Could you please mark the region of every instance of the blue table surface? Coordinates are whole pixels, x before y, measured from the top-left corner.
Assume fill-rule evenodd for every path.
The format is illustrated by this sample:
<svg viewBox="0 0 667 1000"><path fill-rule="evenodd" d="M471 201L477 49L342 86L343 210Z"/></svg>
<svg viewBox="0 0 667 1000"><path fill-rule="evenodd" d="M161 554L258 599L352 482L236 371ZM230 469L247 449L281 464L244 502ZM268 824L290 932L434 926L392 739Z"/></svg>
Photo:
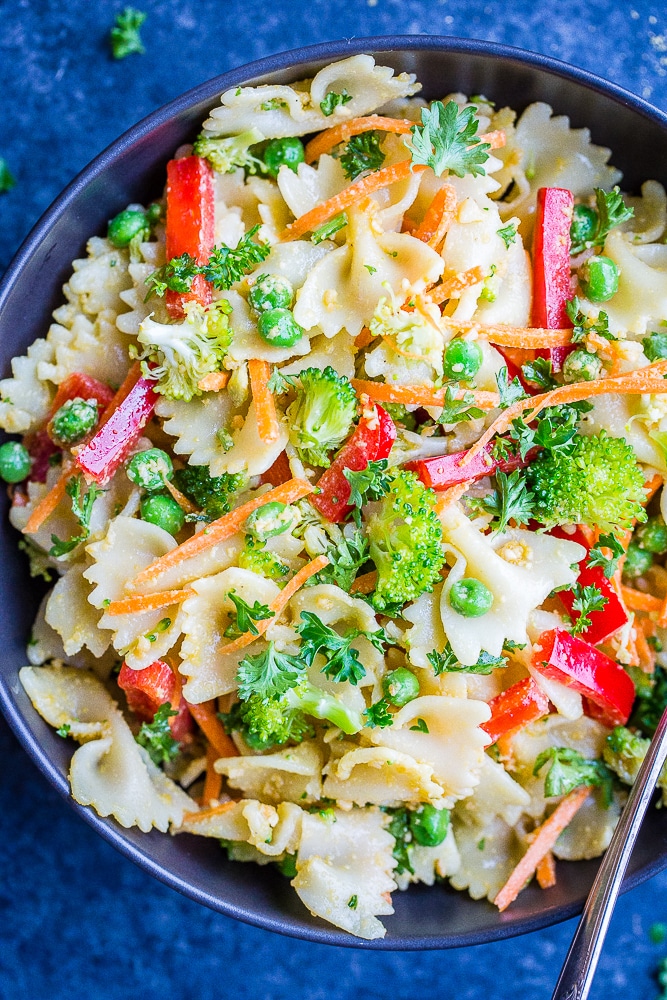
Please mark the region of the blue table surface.
<svg viewBox="0 0 667 1000"><path fill-rule="evenodd" d="M0 198L0 270L5 268L22 239L64 185L119 134L155 108L210 77L270 53L343 36L436 33L503 42L543 53L590 70L667 109L667 16L663 3L612 0L562 0L554 5L486 0L271 0L136 0L149 15L142 31L147 54L116 62L109 57L107 32L122 2L92 4L83 0L0 0L0 89L3 99L0 148L18 182L14 190ZM0 791L0 835L4 861L1 879L0 997L59 1000L77 996L113 1000L137 996L197 1000L221 996L258 1000L411 998L455 994L459 1000L505 1000L510 994L528 1000L549 997L575 926L573 921L521 938L446 953L369 953L288 940L238 923L203 908L153 880L113 850L74 815L35 769L4 724L0 721L0 756L4 777ZM659 992L653 973L667 946L652 943L648 931L656 921L667 922L667 871L620 899L591 995L598 1000L618 995L635 1000L653 1000Z"/></svg>

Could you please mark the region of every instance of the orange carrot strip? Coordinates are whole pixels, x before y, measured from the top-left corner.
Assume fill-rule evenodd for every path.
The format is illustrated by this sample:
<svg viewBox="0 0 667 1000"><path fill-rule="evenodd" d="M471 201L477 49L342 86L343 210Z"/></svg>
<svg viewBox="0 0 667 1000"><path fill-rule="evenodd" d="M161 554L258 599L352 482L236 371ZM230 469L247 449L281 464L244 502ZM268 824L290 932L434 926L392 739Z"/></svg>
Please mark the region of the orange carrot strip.
<svg viewBox="0 0 667 1000"><path fill-rule="evenodd" d="M354 342L354 346L358 349L362 349L370 344L374 339L368 327L363 327L359 334L357 336Z"/></svg>
<svg viewBox="0 0 667 1000"><path fill-rule="evenodd" d="M202 795L202 805L209 806L212 800L218 800L222 789L222 775L215 771L214 764L218 757L217 753L210 743L207 748L206 757L206 767L205 780Z"/></svg>
<svg viewBox="0 0 667 1000"><path fill-rule="evenodd" d="M200 380L198 384L198 390L216 392L226 388L230 378L229 370L210 373Z"/></svg>
<svg viewBox="0 0 667 1000"><path fill-rule="evenodd" d="M146 612L181 603L194 593L191 589L181 589L165 591L148 595L138 595L113 601L106 607L105 612L111 616Z"/></svg>
<svg viewBox="0 0 667 1000"><path fill-rule="evenodd" d="M263 494L256 496L251 500L213 522L204 529L142 570L133 581L133 586L137 587L143 583L154 580L166 570L230 537L240 530L244 522L253 511L267 503L274 501L290 504L313 492L315 486L302 479L293 479Z"/></svg>
<svg viewBox="0 0 667 1000"><path fill-rule="evenodd" d="M437 492L436 507L436 511L439 515L447 507L461 498L475 481L474 479L470 479L450 487L443 491Z"/></svg>
<svg viewBox="0 0 667 1000"><path fill-rule="evenodd" d="M395 134L409 134L415 123L404 119L397 119L375 115L369 115L348 120L320 133L305 146L305 159L307 163L312 163L322 155L328 153L338 145L349 140L353 136L372 130L388 132Z"/></svg>
<svg viewBox="0 0 667 1000"><path fill-rule="evenodd" d="M265 444L271 444L277 441L280 435L280 425L273 395L268 386L271 373L270 365L266 360L252 359L248 361L248 367L252 396L255 407L255 414L259 437Z"/></svg>
<svg viewBox="0 0 667 1000"><path fill-rule="evenodd" d="M446 325L454 325L462 332L467 332L467 329L476 330L480 337L493 344L505 347L516 347L526 349L542 349L570 345L573 331L566 329L517 328L501 324L495 325L462 324L453 322Z"/></svg>
<svg viewBox="0 0 667 1000"><path fill-rule="evenodd" d="M664 481L663 476L657 473L645 483L646 499L645 504L647 504L657 492L660 488Z"/></svg>
<svg viewBox="0 0 667 1000"><path fill-rule="evenodd" d="M649 644L645 632L644 624L647 620L640 621L635 618L635 645L640 667L642 671L649 674L654 672L656 660L656 653ZM650 631L649 634L654 634Z"/></svg>
<svg viewBox="0 0 667 1000"><path fill-rule="evenodd" d="M582 786L573 790L562 800L548 819L537 828L533 841L494 900L494 904L502 912L514 901L526 883L535 872L537 865L552 848L561 832L565 829L590 793L591 786Z"/></svg>
<svg viewBox="0 0 667 1000"><path fill-rule="evenodd" d="M435 247L441 242L453 220L457 202L456 191L452 185L446 183L436 193L427 210L421 223L412 235L416 238Z"/></svg>
<svg viewBox="0 0 667 1000"><path fill-rule="evenodd" d="M657 623L659 627L663 628L667 627L667 595L663 600L662 600L657 619Z"/></svg>
<svg viewBox="0 0 667 1000"><path fill-rule="evenodd" d="M483 281L485 276L483 269L479 265L446 279L426 293L434 304L440 304L466 288Z"/></svg>
<svg viewBox="0 0 667 1000"><path fill-rule="evenodd" d="M661 599L649 594L625 585L621 585L621 596L627 608L633 611L656 612L660 612L663 603Z"/></svg>
<svg viewBox="0 0 667 1000"><path fill-rule="evenodd" d="M192 823L204 822L209 819L222 814L228 811L236 805L236 800L230 800L213 807L202 809L197 812L187 812L183 814L183 822Z"/></svg>
<svg viewBox="0 0 667 1000"><path fill-rule="evenodd" d="M667 392L667 383L662 377L667 371L667 361L663 360L644 368L635 370L622 376L606 378L562 386L548 392L517 401L502 412L460 461L460 465L464 466L480 453L495 436L509 429L513 420L527 410L531 411L525 419L527 423L533 420L543 408L577 401L595 396L613 393L639 394Z"/></svg>
<svg viewBox="0 0 667 1000"><path fill-rule="evenodd" d="M53 486L40 501L32 512L28 521L22 530L24 534L34 534L54 511L65 496L67 484L71 474L73 466L71 462L67 462L60 477Z"/></svg>
<svg viewBox="0 0 667 1000"><path fill-rule="evenodd" d="M324 556L318 556L299 570L289 581L277 597L270 603L269 608L273 613L271 617L254 623L258 633L246 632L234 640L220 647L220 652L225 655L239 650L254 642L257 638L265 633L269 626L279 618L291 598L305 583L311 577L328 565L329 560Z"/></svg>
<svg viewBox="0 0 667 1000"><path fill-rule="evenodd" d="M413 165L409 158L369 174L354 182L338 194L318 205L298 218L281 233L279 238L282 242L299 238L308 232L312 232L333 217L377 190L408 178L412 172L421 172L427 168L421 165Z"/></svg>
<svg viewBox="0 0 667 1000"><path fill-rule="evenodd" d="M192 704L187 702L188 709L208 740L218 757L229 757L238 755L238 751L231 737L227 735L222 724L217 716L216 711L215 701L211 701L199 704Z"/></svg>
<svg viewBox="0 0 667 1000"><path fill-rule="evenodd" d="M550 851L540 860L536 868L536 877L540 888L545 889L550 888L556 885L556 870L554 854Z"/></svg>
<svg viewBox="0 0 667 1000"><path fill-rule="evenodd" d="M164 485L173 498L179 505L186 514L196 513L198 509L174 484L167 480L165 480Z"/></svg>
<svg viewBox="0 0 667 1000"><path fill-rule="evenodd" d="M406 405L429 406L444 406L445 389L435 389L428 386L414 385L395 385L358 379L351 379L352 383L358 394L365 393L377 402L402 403ZM485 391L473 391L474 404L482 408L491 409L499 405L499 397L497 393ZM463 398L462 389L455 398Z"/></svg>
<svg viewBox="0 0 667 1000"><path fill-rule="evenodd" d="M375 590L377 582L377 571L371 571L356 578L351 585L350 592L353 593L370 594Z"/></svg>

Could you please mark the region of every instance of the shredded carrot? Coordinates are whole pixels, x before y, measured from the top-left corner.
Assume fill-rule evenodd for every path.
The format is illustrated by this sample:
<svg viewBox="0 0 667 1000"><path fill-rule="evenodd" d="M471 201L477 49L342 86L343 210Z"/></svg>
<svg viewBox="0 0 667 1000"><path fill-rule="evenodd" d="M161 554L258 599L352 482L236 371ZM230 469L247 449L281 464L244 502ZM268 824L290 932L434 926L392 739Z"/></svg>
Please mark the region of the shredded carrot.
<svg viewBox="0 0 667 1000"><path fill-rule="evenodd" d="M459 500L476 480L471 479L450 487L443 491L439 491L437 495L436 506L436 511L438 515L453 503Z"/></svg>
<svg viewBox="0 0 667 1000"><path fill-rule="evenodd" d="M266 444L273 444L280 438L280 423L276 409L274 396L268 387L271 371L269 363L265 360L251 359L248 363L251 391L254 404L259 438Z"/></svg>
<svg viewBox="0 0 667 1000"><path fill-rule="evenodd" d="M638 665L642 671L649 674L654 672L656 660L656 653L648 643L645 628L645 623L649 622L653 629L648 635L654 634L654 624L647 619L640 620L635 618L635 646L639 662Z"/></svg>
<svg viewBox="0 0 667 1000"><path fill-rule="evenodd" d="M426 293L434 304L440 304L468 287L483 281L485 277L483 269L478 265L463 272L458 273L448 278L443 278L442 282Z"/></svg>
<svg viewBox="0 0 667 1000"><path fill-rule="evenodd" d="M218 801L222 788L222 775L215 771L214 766L216 760L218 759L218 754L210 743L207 748L206 757L206 771L204 784L201 801L204 806L209 806L212 801Z"/></svg>
<svg viewBox="0 0 667 1000"><path fill-rule="evenodd" d="M548 851L546 855L538 862L536 869L536 877L540 888L547 889L556 885L556 869L554 856L552 851Z"/></svg>
<svg viewBox="0 0 667 1000"><path fill-rule="evenodd" d="M198 384L198 390L216 392L226 388L230 378L230 372L225 371L210 373L200 380Z"/></svg>
<svg viewBox="0 0 667 1000"><path fill-rule="evenodd" d="M502 913L516 898L524 886L534 873L539 863L553 847L559 835L568 825L590 793L591 786L582 786L575 789L564 798L549 817L535 832L535 836L527 851L516 866L505 884L494 899L494 903Z"/></svg>
<svg viewBox="0 0 667 1000"><path fill-rule="evenodd" d="M356 578L353 582L350 588L350 593L370 594L375 590L377 583L377 571L371 571Z"/></svg>
<svg viewBox="0 0 667 1000"><path fill-rule="evenodd" d="M621 596L627 608L632 611L656 612L660 612L663 603L661 599L652 595L622 584L621 589Z"/></svg>
<svg viewBox="0 0 667 1000"><path fill-rule="evenodd" d="M457 202L457 196L455 188L450 184L444 184L436 193L427 209L422 221L412 235L416 238L436 248L443 239L449 227L453 221Z"/></svg>
<svg viewBox="0 0 667 1000"><path fill-rule="evenodd" d="M401 233L413 234L418 227L418 223L417 223L408 217L404 215L401 227Z"/></svg>
<svg viewBox="0 0 667 1000"><path fill-rule="evenodd" d="M164 485L173 498L187 515L188 514L196 513L198 509L174 484L167 480L165 480Z"/></svg>
<svg viewBox="0 0 667 1000"><path fill-rule="evenodd" d="M275 623L285 609L290 599L306 582L311 577L317 573L327 565L329 561L325 556L318 556L299 570L289 581L277 597L270 603L269 608L273 613L271 617L255 623L256 633L246 632L234 640L220 647L220 652L224 655L240 650L255 641L259 636L263 635L271 624Z"/></svg>
<svg viewBox="0 0 667 1000"><path fill-rule="evenodd" d="M401 403L406 405L429 406L444 406L445 389L435 389L429 386L415 385L395 385L358 379L351 379L352 383L358 394L365 393L377 402ZM485 409L491 409L498 406L499 398L497 393L485 391L472 391L471 394L475 405ZM456 398L463 398L464 391L456 393Z"/></svg>
<svg viewBox="0 0 667 1000"><path fill-rule="evenodd" d="M624 663L625 666L638 667L640 666L640 659L636 640L637 628L631 630L625 644L625 647L627 658Z"/></svg>
<svg viewBox="0 0 667 1000"><path fill-rule="evenodd" d="M229 757L238 755L238 751L231 737L227 735L222 724L217 716L215 702L214 700L199 704L192 704L187 702L188 709L208 740L218 757Z"/></svg>
<svg viewBox="0 0 667 1000"><path fill-rule="evenodd" d="M375 115L369 115L348 120L320 133L305 146L305 159L307 163L312 163L322 155L328 153L338 145L348 141L351 137L367 131L375 130L398 134L409 134L416 123L405 119L397 119Z"/></svg>
<svg viewBox="0 0 667 1000"><path fill-rule="evenodd" d="M204 529L151 564L139 573L133 582L133 586L137 587L146 582L152 582L168 569L214 546L235 534L254 510L267 503L275 501L291 504L314 491L314 486L303 479L292 479L287 482L263 494L256 496L251 500L213 522Z"/></svg>
<svg viewBox="0 0 667 1000"><path fill-rule="evenodd" d="M455 329L461 334L472 332L491 343L504 347L516 347L526 349L544 349L571 344L572 329L552 329L515 327L503 324L485 324L473 322L462 322L443 317L442 321L444 325Z"/></svg>
<svg viewBox="0 0 667 1000"><path fill-rule="evenodd" d="M73 466L71 462L67 462L64 466L61 476L40 501L32 512L25 526L22 530L24 534L32 534L38 531L41 526L56 509L66 493L66 487L72 472Z"/></svg>
<svg viewBox="0 0 667 1000"><path fill-rule="evenodd" d="M165 591L147 595L139 595L111 602L105 609L106 613L112 616L147 612L181 603L194 594L191 589Z"/></svg>
<svg viewBox="0 0 667 1000"><path fill-rule="evenodd" d="M212 818L223 814L231 809L237 804L235 800L230 800L216 806L204 809L197 812L188 812L183 814L183 823L193 823L204 822Z"/></svg>
<svg viewBox="0 0 667 1000"><path fill-rule="evenodd" d="M364 326L354 341L354 346L358 349L362 349L370 344L374 339L368 327Z"/></svg>
<svg viewBox="0 0 667 1000"><path fill-rule="evenodd" d="M460 465L464 466L480 453L495 436L508 430L514 419L523 414L527 410L532 411L524 418L528 424L546 407L561 405L600 395L615 393L635 394L667 392L667 383L662 377L667 371L667 360L663 360L644 368L635 370L625 375L565 385L545 393L517 401L502 412L460 461Z"/></svg>
<svg viewBox="0 0 667 1000"><path fill-rule="evenodd" d="M333 217L377 190L408 178L412 172L421 172L427 168L421 165L413 165L409 158L364 176L347 187L343 191L315 207L298 218L281 233L279 239L283 242L299 238L308 232L312 232Z"/></svg>
<svg viewBox="0 0 667 1000"><path fill-rule="evenodd" d="M645 482L646 499L645 504L649 502L661 487L664 481L663 476L657 473L652 476L652 478Z"/></svg>

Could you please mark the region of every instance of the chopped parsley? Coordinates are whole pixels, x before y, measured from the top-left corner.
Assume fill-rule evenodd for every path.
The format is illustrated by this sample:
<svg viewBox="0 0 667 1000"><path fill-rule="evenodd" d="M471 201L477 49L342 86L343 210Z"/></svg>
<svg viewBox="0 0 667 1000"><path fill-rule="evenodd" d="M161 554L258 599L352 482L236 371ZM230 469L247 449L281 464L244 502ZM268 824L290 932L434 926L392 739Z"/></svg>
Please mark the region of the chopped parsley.
<svg viewBox="0 0 667 1000"><path fill-rule="evenodd" d="M571 631L573 635L578 635L587 630L591 624L590 612L602 610L608 602L608 598L604 596L596 585L583 586L579 583L575 583L570 589L575 596L572 606L574 610L579 611L580 615L573 624Z"/></svg>
<svg viewBox="0 0 667 1000"><path fill-rule="evenodd" d="M427 734L429 733L429 729L427 724L423 718L418 717L415 725L409 727L411 731L418 731Z"/></svg>
<svg viewBox="0 0 667 1000"><path fill-rule="evenodd" d="M311 235L311 242L316 245L325 240L331 239L335 234L347 225L348 221L346 213L342 212L326 222L314 230Z"/></svg>
<svg viewBox="0 0 667 1000"><path fill-rule="evenodd" d="M62 738L66 738L70 735L71 727L70 723L63 723L60 727L56 729L56 734Z"/></svg>
<svg viewBox="0 0 667 1000"><path fill-rule="evenodd" d="M576 295L572 300L568 301L566 305L566 312L573 325L572 338L573 343L582 342L589 334L593 333L605 339L612 341L619 339L609 331L608 320L608 314L601 310L596 318L588 317L580 310L580 301Z"/></svg>
<svg viewBox="0 0 667 1000"><path fill-rule="evenodd" d="M510 382L507 366L503 366L496 374L496 381L500 397L499 405L502 410L506 409L514 403L527 397L527 396L517 375Z"/></svg>
<svg viewBox="0 0 667 1000"><path fill-rule="evenodd" d="M527 362L521 366L522 375L528 381L534 384L544 391L549 391L557 387L558 383L553 377L552 366L552 362L545 358L538 357L531 361Z"/></svg>
<svg viewBox="0 0 667 1000"><path fill-rule="evenodd" d="M163 297L168 289L183 295L189 292L195 276L201 275L218 290L226 290L252 270L255 265L262 262L270 252L269 246L255 242L252 238L259 229L258 223L244 235L235 248L222 244L218 247L214 247L207 263L201 266L188 252L174 258L148 276L145 283L150 287L144 301L148 301L154 294Z"/></svg>
<svg viewBox="0 0 667 1000"><path fill-rule="evenodd" d="M136 742L146 750L154 763L158 765L172 760L179 752L179 742L172 737L169 719L176 716L178 712L172 709L170 703L166 702L158 708L151 723L143 723L136 737Z"/></svg>
<svg viewBox="0 0 667 1000"><path fill-rule="evenodd" d="M320 107L323 114L327 117L331 116L337 108L350 102L354 98L344 88L341 93L333 92L327 93L325 97L320 103Z"/></svg>
<svg viewBox="0 0 667 1000"><path fill-rule="evenodd" d="M386 699L382 699L377 702L369 706L363 713L367 719L366 726L372 728L378 727L384 728L392 725L393 718L389 708L389 704Z"/></svg>
<svg viewBox="0 0 667 1000"><path fill-rule="evenodd" d="M571 255L577 255L586 249L603 247L610 230L624 223L634 216L634 210L626 205L618 187L614 187L611 192L606 192L599 188L595 188L596 208L596 221L595 228L590 238L579 243L571 245Z"/></svg>
<svg viewBox="0 0 667 1000"><path fill-rule="evenodd" d="M461 398L456 398L459 390L458 383L446 386L443 408L437 419L437 423L443 425L449 425L460 422L465 422L483 417L486 413L474 404L475 397L473 393L466 390Z"/></svg>
<svg viewBox="0 0 667 1000"><path fill-rule="evenodd" d="M515 242L518 234L515 224L510 223L496 231L498 235L501 237L507 250Z"/></svg>
<svg viewBox="0 0 667 1000"><path fill-rule="evenodd" d="M303 641L300 654L309 666L319 652L327 659L322 671L330 679L337 682L348 681L355 686L365 675L366 671L359 659L358 653L352 644L359 636L364 637L378 650L383 652L387 639L382 628L376 632L368 632L357 629L349 629L344 637L339 635L334 629L322 622L316 614L306 611L301 611L301 621L296 628Z"/></svg>
<svg viewBox="0 0 667 1000"><path fill-rule="evenodd" d="M607 579L611 579L615 572L620 559L624 554L624 548L621 542L612 534L601 534L595 546L591 548L588 554L587 563L588 567L593 567L598 566L602 568L604 575ZM612 554L608 557L604 552L605 549L609 550Z"/></svg>
<svg viewBox="0 0 667 1000"><path fill-rule="evenodd" d="M261 604L257 601L251 606L232 589L227 595L234 605L235 611L229 615L235 619L224 631L225 637L232 639L249 632L253 635L259 635L255 622L272 618L276 614L266 605Z"/></svg>
<svg viewBox="0 0 667 1000"><path fill-rule="evenodd" d="M434 101L430 108L421 108L422 126L414 125L411 130L412 136L410 147L413 163L430 166L438 177L446 170L461 178L470 173L474 176L486 174L483 165L489 157L490 144L482 142L476 135L479 123L475 116L475 108L468 107L461 110L455 101L450 101L445 105L439 101Z"/></svg>
<svg viewBox="0 0 667 1000"><path fill-rule="evenodd" d="M238 684L239 699L248 700L254 693L265 699L278 698L296 685L303 674L306 666L305 662L287 654L276 652L274 642L270 642L266 650L256 655L247 656L240 662L236 677Z"/></svg>
<svg viewBox="0 0 667 1000"><path fill-rule="evenodd" d="M343 152L337 155L346 176L349 180L353 180L362 173L369 171L376 171L382 167L386 156L381 149L382 136L378 131L372 130L351 137Z"/></svg>
<svg viewBox="0 0 667 1000"><path fill-rule="evenodd" d="M495 489L481 499L469 500L467 505L474 510L479 510L494 515L490 526L497 532L501 534L512 520L518 525L526 524L532 518L534 496L528 489L525 478L521 474L519 469L507 474L499 470L494 477Z"/></svg>
<svg viewBox="0 0 667 1000"><path fill-rule="evenodd" d="M351 896L347 904L350 909L356 910L358 905L358 897L356 894Z"/></svg>
<svg viewBox="0 0 667 1000"><path fill-rule="evenodd" d="M115 23L110 32L110 40L113 57L120 60L131 54L143 54L145 50L140 37L140 30L147 17L146 13L131 7L127 7L115 17Z"/></svg>
<svg viewBox="0 0 667 1000"><path fill-rule="evenodd" d="M504 656L495 657L482 649L477 662L472 665L463 665L455 655L449 642L446 642L444 649L440 652L435 650L427 654L427 658L437 677L443 673L457 672L487 675L496 669L506 667L508 662Z"/></svg>
<svg viewBox="0 0 667 1000"><path fill-rule="evenodd" d="M580 752L566 747L551 747L537 755L532 774L537 775L547 763L551 763L545 777L544 793L546 797L564 796L579 786L596 786L602 789L604 806L608 807L612 800L613 786L613 777L611 772L601 760L586 760Z"/></svg>
<svg viewBox="0 0 667 1000"><path fill-rule="evenodd" d="M66 493L71 499L71 506L72 512L81 526L81 532L67 540L62 540L56 534L51 535L52 546L49 551L49 555L57 558L67 554L88 538L90 531L90 522L93 506L97 498L102 495L105 491L92 484L88 490L84 492L84 477L80 474L71 478L66 485Z"/></svg>

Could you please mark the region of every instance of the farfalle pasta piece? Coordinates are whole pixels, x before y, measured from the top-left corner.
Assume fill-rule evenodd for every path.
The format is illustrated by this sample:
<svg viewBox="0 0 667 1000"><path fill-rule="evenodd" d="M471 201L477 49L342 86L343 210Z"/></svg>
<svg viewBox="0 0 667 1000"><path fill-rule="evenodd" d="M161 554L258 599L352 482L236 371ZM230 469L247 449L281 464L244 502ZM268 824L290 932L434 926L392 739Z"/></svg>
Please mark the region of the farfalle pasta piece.
<svg viewBox="0 0 667 1000"><path fill-rule="evenodd" d="M408 888L410 884L421 883L431 886L435 883L436 877L443 878L453 875L460 869L461 860L451 823L447 833L441 844L433 847L428 847L412 842L410 850L410 863L413 871L404 870L402 873L393 873L400 891Z"/></svg>
<svg viewBox="0 0 667 1000"><path fill-rule="evenodd" d="M267 138L303 135L329 127L343 120L367 114L389 101L415 94L420 88L412 74L402 73L396 76L390 67L375 65L375 60L369 55L356 55L326 66L311 80L301 81L291 86L279 85L267 85L229 89L221 97L222 107L214 107L204 125L205 134L214 136L239 134L255 127ZM350 97L349 101L339 104L330 116L325 115L320 105L330 93L344 93Z"/></svg>
<svg viewBox="0 0 667 1000"><path fill-rule="evenodd" d="M394 839L385 829L387 818L377 807L347 811L335 810L332 816L303 813L302 833L296 861L297 875L291 883L302 901L312 913L360 937L370 940L385 937L385 929L378 917L393 913L389 894L397 887L392 873L396 863L393 854Z"/></svg>
<svg viewBox="0 0 667 1000"><path fill-rule="evenodd" d="M111 640L111 633L100 625L101 612L90 604L89 598L92 588L91 584L83 575L87 567L85 563L74 564L56 583L49 596L45 610L45 621L61 638L65 654L69 657L79 652L84 647L88 648L95 657L101 657L107 649Z"/></svg>
<svg viewBox="0 0 667 1000"><path fill-rule="evenodd" d="M155 412L163 421L163 429L170 437L175 438L171 446L176 454L187 459L188 464L209 466L218 456L223 457L226 453L221 440L222 434L228 434L235 408L229 393L221 391L204 393L188 402L168 399L163 396L158 399Z"/></svg>
<svg viewBox="0 0 667 1000"><path fill-rule="evenodd" d="M251 287L260 275L267 274L280 276L288 280L293 288L297 290L301 288L314 265L324 258L332 250L332 245L328 240L314 245L310 240L295 240L284 243L279 243L272 247L269 255L247 278L248 283Z"/></svg>
<svg viewBox="0 0 667 1000"><path fill-rule="evenodd" d="M603 796L600 790L595 790L585 801L558 839L553 849L554 855L559 859L571 861L584 860L599 857L608 847L627 796L625 792L615 792L612 797L612 801L608 803L602 801Z"/></svg>
<svg viewBox="0 0 667 1000"><path fill-rule="evenodd" d="M308 740L297 746L274 751L269 754L220 758L214 765L217 772L224 775L230 787L241 791L245 797L256 798L263 802L276 803L288 801L305 805L319 800L322 795L322 752L316 740Z"/></svg>
<svg viewBox="0 0 667 1000"><path fill-rule="evenodd" d="M619 228L628 234L633 244L656 243L664 236L667 225L667 194L663 185L654 180L647 180L641 186L641 196L624 196L624 200L627 206L633 209L634 216Z"/></svg>
<svg viewBox="0 0 667 1000"><path fill-rule="evenodd" d="M282 802L275 806L253 799L242 799L236 802L227 802L213 809L187 815L179 828L173 829L174 833L189 833L229 841L246 843L251 846L268 860L272 860L287 853L295 854L301 835L301 822L303 811L292 802Z"/></svg>
<svg viewBox="0 0 667 1000"><path fill-rule="evenodd" d="M41 381L38 374L39 366L44 363L53 364L55 356L55 346L46 339L40 338L28 347L25 355L14 357L11 362L12 376L0 381L0 427L9 433L22 433L34 431L45 419L50 409L55 389Z"/></svg>
<svg viewBox="0 0 667 1000"><path fill-rule="evenodd" d="M254 401L249 406L244 422L241 427L232 431L232 444L228 451L221 450L214 455L209 462L211 475L215 477L220 476L224 473L245 473L248 477L259 476L271 467L285 449L288 441L288 428L286 419L276 406L279 420L277 438L269 444L260 437L258 427Z"/></svg>
<svg viewBox="0 0 667 1000"><path fill-rule="evenodd" d="M514 826L518 821L522 813L530 805L530 796L523 787L508 774L503 765L484 754L482 765L479 775L479 782L472 795L458 802L456 806L456 811L458 816L480 826L485 826L491 823L495 817L500 816L509 826Z"/></svg>
<svg viewBox="0 0 667 1000"><path fill-rule="evenodd" d="M81 372L113 385L122 384L129 367L128 355L129 339L116 327L116 314L114 310L104 309L92 320L82 313L76 313L70 326L54 324L50 327L47 339L54 346L55 356L52 362L41 362L38 366L38 375L41 380L53 382L58 385L74 372Z"/></svg>
<svg viewBox="0 0 667 1000"><path fill-rule="evenodd" d="M139 244L139 249L143 260L129 263L128 271L133 283L130 288L119 293L119 296L128 309L117 316L116 325L121 332L137 336L142 322L150 316L159 322L167 322L169 317L164 299L153 296L147 299L148 287L146 280L154 271L165 263L165 250L164 235L163 232L158 240Z"/></svg>
<svg viewBox="0 0 667 1000"><path fill-rule="evenodd" d="M82 575L94 586L88 599L94 608L103 609L106 603L127 596L125 586L143 569L176 546L176 542L170 534L158 526L143 520L120 515L110 521L105 537L85 547L92 564Z"/></svg>
<svg viewBox="0 0 667 1000"><path fill-rule="evenodd" d="M107 238L92 237L86 245L87 257L74 260L72 264L73 274L63 289L66 298L85 314L92 317L105 310L112 310L116 313L124 312L124 308L120 293L131 287L131 280L128 275L129 254L127 250L113 247ZM57 322L62 321L56 316Z"/></svg>
<svg viewBox="0 0 667 1000"><path fill-rule="evenodd" d="M511 872L525 852L525 848L514 829L498 816L487 825L470 824L460 821L456 811L453 817L453 829L460 858L459 868L450 878L451 885L458 890L468 890L470 896L476 900L486 898L492 901L505 883Z"/></svg>
<svg viewBox="0 0 667 1000"><path fill-rule="evenodd" d="M485 702L442 695L419 696L394 714L391 727L370 731L370 739L375 745L388 747L403 752L417 761L429 764L433 769L433 780L442 786L445 798L438 805L449 807L458 799L469 795L478 783L488 737L480 726L490 718L490 711Z"/></svg>
<svg viewBox="0 0 667 1000"><path fill-rule="evenodd" d="M526 626L530 612L540 606L554 588L575 583L577 573L571 567L585 556L585 549L576 543L523 529L511 529L500 535L485 535L467 518L458 504L452 504L441 513L444 542L455 551L456 561L443 587L440 606L443 628L457 658L467 666L477 662L482 649L494 656L500 656L505 639L524 644L527 640ZM468 618L455 611L449 601L449 593L453 585L464 577L472 577L481 581L493 594L494 600L490 609L483 617Z"/></svg>
<svg viewBox="0 0 667 1000"><path fill-rule="evenodd" d="M45 667L23 667L19 674L20 680L39 714L54 727L69 726L68 734L83 744L72 756L69 775L73 798L82 805L91 805L100 816L112 816L124 827L138 826L145 833L154 827L165 832L171 823L180 824L184 812L194 808L192 800L155 765L135 741L130 729L118 707L100 680L91 674L74 668L53 665Z"/></svg>
<svg viewBox="0 0 667 1000"><path fill-rule="evenodd" d="M444 795L443 787L433 780L433 768L431 764L417 761L408 754L388 747L360 747L350 750L341 757L330 761L324 770L323 796L327 798L362 806L370 804L388 807L409 804L415 806L423 802L442 803Z"/></svg>
<svg viewBox="0 0 667 1000"><path fill-rule="evenodd" d="M307 354L309 347L309 338L304 334L293 344L288 347L275 346L268 343L259 335L257 327L257 316L251 310L245 299L234 288L224 294L232 308L231 321L233 336L225 362L228 366L235 367L240 363L252 359L266 360L272 363L280 363L293 357ZM255 273L269 273L265 268Z"/></svg>
<svg viewBox="0 0 667 1000"><path fill-rule="evenodd" d="M435 281L443 271L443 259L425 243L405 233L377 233L373 227L373 213L377 211L369 202L367 207L354 206L349 209L345 244L333 250L312 269L298 295L294 313L295 319L307 331L317 326L327 337L333 337L343 329L355 337L370 320L380 299L387 294L387 285L397 297L418 292Z"/></svg>
<svg viewBox="0 0 667 1000"><path fill-rule="evenodd" d="M194 704L234 691L237 687L236 674L239 662L246 656L256 654L265 643L261 640L234 653L224 655L224 645L228 640L223 635L233 619L235 608L228 596L231 591L252 605L255 601L268 606L281 591L276 583L249 570L237 567L230 567L217 574L192 583L193 596L188 598L181 606L181 625L184 637L182 643L180 672L188 680L183 689L186 699Z"/></svg>
<svg viewBox="0 0 667 1000"><path fill-rule="evenodd" d="M313 367L322 370L329 366L333 367L337 373L351 379L355 374L355 350L354 339L344 330L331 339L323 336L313 337L310 351L307 355L279 368L283 375L297 375L307 368ZM289 247L295 244L284 244Z"/></svg>
<svg viewBox="0 0 667 1000"><path fill-rule="evenodd" d="M280 168L277 179L278 186L284 200L295 218L299 217L340 192L348 183L339 160L325 153L319 159L316 167L303 163L299 164L296 172L285 165Z"/></svg>
<svg viewBox="0 0 667 1000"><path fill-rule="evenodd" d="M648 334L667 316L667 247L663 244L632 244L628 235L613 229L605 241L604 254L615 262L619 270L618 292L608 301L604 303L604 310L607 314L610 330L617 334L626 332L636 336Z"/></svg>

